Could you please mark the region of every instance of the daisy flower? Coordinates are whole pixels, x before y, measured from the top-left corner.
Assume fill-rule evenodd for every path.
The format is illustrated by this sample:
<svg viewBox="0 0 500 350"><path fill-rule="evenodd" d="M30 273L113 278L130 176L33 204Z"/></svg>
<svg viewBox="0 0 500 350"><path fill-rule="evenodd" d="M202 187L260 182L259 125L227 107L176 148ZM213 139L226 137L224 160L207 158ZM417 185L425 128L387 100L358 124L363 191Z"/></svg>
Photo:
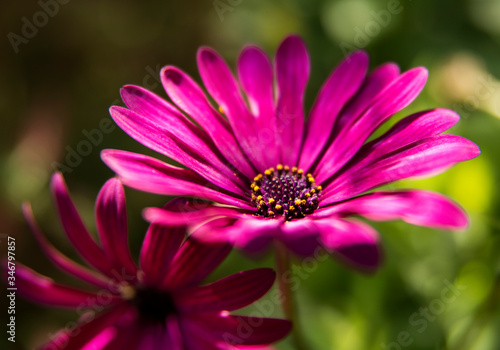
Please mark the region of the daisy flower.
<svg viewBox="0 0 500 350"><path fill-rule="evenodd" d="M442 134L459 120L459 116L451 110L437 109L420 112L402 119L380 137L370 139L374 132L392 116L410 104L425 86L427 69L420 67L401 73L394 63L383 64L368 74L368 55L364 52L354 52L334 70L323 85L307 117L304 108L304 95L310 72L309 55L303 42L298 36L289 36L280 44L273 65L264 52L256 46L246 47L239 56L235 76L222 58L211 48L200 48L197 57L199 71L208 96L196 81L178 68L167 65L161 72L162 83L173 104L138 86L124 86L120 92L127 108L115 106L110 109L111 116L124 131L140 143L182 165L178 167L149 156L118 150L103 150L102 159L129 187L162 195L194 197L213 204L196 204L182 214L166 209L150 208L145 211L145 218L169 224L189 223L194 234L205 239L226 241L241 249L260 250L274 240L300 256L310 255L321 245L357 267L372 269L380 263L379 236L372 227L351 216L359 216L375 221L400 219L412 224L448 230L462 229L467 226L467 217L459 206L441 194L420 190L370 191L380 186L402 179L435 175L460 162L476 157L481 152L473 142L456 135Z"/></svg>
<svg viewBox="0 0 500 350"><path fill-rule="evenodd" d="M121 183L116 179L109 180L100 191L95 205L97 228L101 245L94 240L84 225L68 193L62 175L56 173L52 179L52 188L59 216L67 236L76 250L91 268L86 267L68 258L47 241L37 225L29 205L24 205L23 212L42 250L53 263L64 271L93 287L87 290L61 285L21 264L16 265L16 286L20 295L47 306L72 308L81 316L77 323L70 323L40 349L69 349L103 350L120 349L222 350L237 349L270 349L267 345L284 337L291 328L290 322L284 320L233 315L228 312L249 305L264 295L276 280L274 271L267 268L255 269L238 273L209 284L199 285L226 257L232 248L228 243L204 243L191 237L186 239L186 226L173 227L152 223L147 231L140 254L138 266L132 258L127 243L127 223L124 192ZM170 202L165 208L176 207L175 203Z"/></svg>

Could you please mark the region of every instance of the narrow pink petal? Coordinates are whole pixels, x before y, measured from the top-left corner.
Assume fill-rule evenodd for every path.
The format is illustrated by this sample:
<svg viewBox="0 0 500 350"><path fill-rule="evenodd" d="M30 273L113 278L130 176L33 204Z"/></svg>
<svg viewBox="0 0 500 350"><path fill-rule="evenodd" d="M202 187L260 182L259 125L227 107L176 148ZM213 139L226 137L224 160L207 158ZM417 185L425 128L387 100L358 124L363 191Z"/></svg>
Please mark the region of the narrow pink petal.
<svg viewBox="0 0 500 350"><path fill-rule="evenodd" d="M142 247L140 255L140 265L145 274L145 284L154 286L159 284L166 274L169 266L175 255L179 249L186 236L186 228L183 226L168 226L157 224L151 224L148 229Z"/></svg>
<svg viewBox="0 0 500 350"><path fill-rule="evenodd" d="M256 132L260 148L263 152L263 158L266 162L266 168L275 167L280 161L279 156L279 150L276 146L276 118L274 102L273 83L273 72L271 63L265 53L257 47L251 46L245 48L241 53L238 60L238 76L243 89L247 97L251 112L255 117Z"/></svg>
<svg viewBox="0 0 500 350"><path fill-rule="evenodd" d="M109 293L105 296L107 302L104 306L99 300L102 298L96 293L87 292L58 284L51 279L39 274L20 263L16 263L16 282L17 292L24 297L30 300L41 304L61 307L78 308L82 310L89 308L96 307L110 306L119 300ZM8 268L5 262L4 267L4 272Z"/></svg>
<svg viewBox="0 0 500 350"><path fill-rule="evenodd" d="M219 311L226 310L230 311L242 308L254 302L266 294L273 284L276 276L274 270L267 268L261 268L252 270L244 271L227 277L210 284L194 288L185 292L176 299L184 312L193 313L200 312Z"/></svg>
<svg viewBox="0 0 500 350"><path fill-rule="evenodd" d="M113 266L111 262L94 240L84 225L70 197L65 183L62 174L56 172L52 177L51 183L52 191L57 207L59 216L67 236L80 255L91 265L106 275L111 276L111 271L113 270Z"/></svg>
<svg viewBox="0 0 500 350"><path fill-rule="evenodd" d="M351 159L367 139L376 129L379 126L395 113L409 105L418 95L424 86L427 78L427 71L423 68L415 68L403 74L395 80L380 94L372 105L366 109L362 115L344 126L326 152L321 161L316 172L316 179L318 183L321 183L332 175Z"/></svg>
<svg viewBox="0 0 500 350"><path fill-rule="evenodd" d="M128 244L128 238L127 217L124 191L119 179L110 179L103 186L98 195L95 206L97 227L103 248L106 254L114 263L117 270L124 268L127 274L132 275L137 275L137 268L131 256Z"/></svg>
<svg viewBox="0 0 500 350"><path fill-rule="evenodd" d="M358 268L369 270L373 270L380 264L381 258L378 233L370 226L360 221L352 219L350 220L342 220L331 217L319 220L315 220L315 223L321 231L323 242L326 248L331 250L342 260Z"/></svg>
<svg viewBox="0 0 500 350"><path fill-rule="evenodd" d="M407 117L398 122L388 131L378 138L364 145L349 163L335 175L333 182L341 182L345 179L356 173L361 169L377 161L377 159L397 151L401 148L426 138L437 135L442 132L448 129L458 121L459 117L455 112L444 109L437 109L435 110L420 112ZM327 185L327 189L324 193L325 197L335 188Z"/></svg>
<svg viewBox="0 0 500 350"><path fill-rule="evenodd" d="M181 211L169 210L162 208L145 208L143 212L143 218L147 221L165 225L187 225L206 221L212 218L224 216L224 217L235 218L241 217L245 215L241 210L225 207L210 206L208 207L204 206L198 210L187 210Z"/></svg>
<svg viewBox="0 0 500 350"><path fill-rule="evenodd" d="M206 278L227 256L231 250L231 245L224 243L212 243L202 242L191 237L186 240L177 253L169 267L168 272L163 281L163 287L167 289L173 289L183 287L196 286Z"/></svg>
<svg viewBox="0 0 500 350"><path fill-rule="evenodd" d="M355 121L362 115L362 113L378 99L380 94L399 76L400 72L399 67L393 63L386 63L376 68L368 75L357 93L347 104L340 114L336 123L334 132L338 132Z"/></svg>
<svg viewBox="0 0 500 350"><path fill-rule="evenodd" d="M336 120L341 110L349 100L359 89L364 80L368 67L368 55L364 52L360 51L353 54L344 60L340 66L335 69L323 86L320 91L317 99L313 106L308 120L299 166L307 172L313 164L327 142L331 133Z"/></svg>
<svg viewBox="0 0 500 350"><path fill-rule="evenodd" d="M436 109L429 111L425 111L414 114L403 119L397 123L388 131L380 137L366 144L361 148L356 157L362 158L362 163L366 164L384 154L387 154L398 149L423 139L440 134L450 128L458 122L459 116L453 111L445 109Z"/></svg>
<svg viewBox="0 0 500 350"><path fill-rule="evenodd" d="M273 238L280 238L282 220L271 220L256 218L249 215L238 219L226 217L209 221L199 227L192 233L192 235L205 241L224 241L229 242L239 249L242 249L252 253L260 252L270 245Z"/></svg>
<svg viewBox="0 0 500 350"><path fill-rule="evenodd" d="M120 92L123 100L131 110L149 119L153 125L158 125L162 130L166 130L172 135L177 136L175 140L188 144L198 152L205 159L217 169L235 182L240 185L247 185L234 176L234 169L228 166L227 162L217 148L208 134L203 130L197 126L173 106L160 97L149 91L140 87L129 85L122 88Z"/></svg>
<svg viewBox="0 0 500 350"><path fill-rule="evenodd" d="M242 188L233 182L234 174L231 178L217 169L225 168L219 159L199 140L191 138L189 134L183 134L173 128L168 128L155 124L148 118L122 107L114 106L110 108L110 113L116 123L128 134L142 144L158 152L163 154L189 168L210 182L222 188L239 194L243 194Z"/></svg>
<svg viewBox="0 0 500 350"><path fill-rule="evenodd" d="M116 328L112 327L110 327L105 329L89 342L85 344L86 345L80 349L83 350L100 350L107 349L109 350L109 343L117 336L117 332Z"/></svg>
<svg viewBox="0 0 500 350"><path fill-rule="evenodd" d="M210 104L200 87L196 84L192 78L177 68L168 66L162 69L161 75L163 84L167 93L172 100L177 105L195 120L210 136L224 157L242 173L251 178L255 175L255 171L245 158L227 122Z"/></svg>
<svg viewBox="0 0 500 350"><path fill-rule="evenodd" d="M333 215L347 216L354 215L360 215L371 220L379 221L383 221L400 219L411 224L438 228L448 230L458 230L465 229L468 224L468 219L464 210L457 204L446 197L440 194L428 191L418 190L408 190L404 191L384 192L376 192L349 200L330 207L318 210L313 216L322 217Z"/></svg>
<svg viewBox="0 0 500 350"><path fill-rule="evenodd" d="M292 166L296 165L301 145L304 125L304 94L310 71L310 64L307 50L302 40L297 36L290 36L283 41L278 49L276 56L276 71L278 90L278 96L276 113L277 117L277 134L278 144L281 150L281 161L285 164Z"/></svg>
<svg viewBox="0 0 500 350"><path fill-rule="evenodd" d="M411 177L424 177L437 174L459 162L471 159L479 155L480 151L477 145L467 139L454 135L438 135L423 140L402 148L396 152L392 152L380 158L356 172L341 176L330 184L321 201L321 205L323 206L349 198L373 188L384 184Z"/></svg>
<svg viewBox="0 0 500 350"><path fill-rule="evenodd" d="M213 338L225 341L229 344L234 346L243 345L266 345L280 340L286 336L290 332L292 325L290 321L278 319L259 317L254 317L235 315L231 315L224 313L216 316L211 314L200 314L189 320L192 328L202 334L204 333L208 334Z"/></svg>
<svg viewBox="0 0 500 350"><path fill-rule="evenodd" d="M239 86L231 71L224 60L213 50L209 48L201 48L198 52L197 59L199 71L205 86L210 94L226 116L232 128L234 135L248 158L261 173L266 169L262 150L265 149L265 145L261 145L257 136L255 126L255 119L249 111L247 106L240 92Z"/></svg>
<svg viewBox="0 0 500 350"><path fill-rule="evenodd" d="M52 337L50 341L40 348L42 350L67 349L80 349L90 343L101 335L103 331L109 328L113 329L113 326L118 323L131 312L131 307L126 303L122 303L113 307L106 312L99 315L99 316L90 318L85 315L80 319L76 328L65 328Z"/></svg>
<svg viewBox="0 0 500 350"><path fill-rule="evenodd" d="M251 209L249 201L242 198L233 193L226 191L215 186L197 174L190 170L176 167L151 157L126 151L114 150L108 150L101 151L101 158L112 170L116 172L124 184L133 188L143 191L165 195L194 197L201 198L224 204L233 205L242 208Z"/></svg>
<svg viewBox="0 0 500 350"><path fill-rule="evenodd" d="M301 219L284 222L281 227L281 234L278 238L284 242L289 249L291 251L298 256L305 257L313 255L317 249L321 244L320 233L313 220L306 219Z"/></svg>
<svg viewBox="0 0 500 350"><path fill-rule="evenodd" d="M47 240L37 224L32 211L31 206L26 202L22 207L23 214L28 224L40 247L49 260L57 267L71 275L100 288L104 288L109 286L110 280L106 277L75 262L59 251Z"/></svg>

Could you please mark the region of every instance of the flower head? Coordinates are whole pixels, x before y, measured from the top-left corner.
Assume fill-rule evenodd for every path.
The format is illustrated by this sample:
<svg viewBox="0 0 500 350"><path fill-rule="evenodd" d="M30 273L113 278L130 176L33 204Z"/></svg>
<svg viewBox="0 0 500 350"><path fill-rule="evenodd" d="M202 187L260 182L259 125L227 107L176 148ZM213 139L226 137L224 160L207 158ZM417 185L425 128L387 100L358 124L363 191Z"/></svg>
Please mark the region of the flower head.
<svg viewBox="0 0 500 350"><path fill-rule="evenodd" d="M52 179L52 188L60 218L69 239L81 256L93 269L88 268L69 259L49 243L38 228L29 205L23 207L24 214L43 251L52 262L64 271L91 285L93 290L86 291L59 284L18 263L16 270L16 282L19 293L32 300L45 305L72 308L81 316L75 327L65 327L41 349L173 349L177 350L220 349L268 349L267 345L284 337L290 331L290 322L283 320L232 315L229 311L241 308L252 303L265 294L274 282L275 274L271 269L258 269L241 272L209 284L198 286L226 257L232 247L226 243L208 243L185 237L185 226L166 226L153 223L148 229L141 251L138 266L131 257L127 241L127 224L123 188L118 179L111 179L102 188L96 202L97 227L101 245L94 240L83 224L69 196L62 175L56 173ZM178 204L172 202L165 207L171 209Z"/></svg>
<svg viewBox="0 0 500 350"><path fill-rule="evenodd" d="M176 67L166 66L161 73L163 86L175 106L143 88L132 86L122 87L121 95L128 108L111 107L111 116L125 132L146 146L182 164L185 168L176 167L151 157L118 150L103 150L102 158L120 177L125 184L140 190L163 194L201 198L217 205L199 205L182 214L162 209L149 208L145 212L146 219L169 223L191 223L195 234L205 239L229 241L237 247L250 250L261 249L273 240L281 240L297 255L310 255L319 246L324 246L359 267L372 268L379 264L378 235L372 227L350 216L357 215L373 220L401 219L412 224L447 229L461 229L467 225L467 219L461 208L440 194L418 190L367 192L375 188L400 179L435 175L462 161L476 157L480 153L476 144L459 136L442 134L460 119L452 110L437 109L416 113L401 120L381 136L369 141L372 134L392 116L410 104L424 87L428 71L420 67L401 73L394 63L383 64L368 75L368 55L362 51L353 53L335 69L323 85L306 120L304 108L304 94L310 71L309 56L300 37L290 36L280 44L273 65L259 48L251 46L245 48L238 59L236 79L222 58L213 49L201 48L198 53L198 66L204 85L216 104L212 104L200 86L188 75Z"/></svg>

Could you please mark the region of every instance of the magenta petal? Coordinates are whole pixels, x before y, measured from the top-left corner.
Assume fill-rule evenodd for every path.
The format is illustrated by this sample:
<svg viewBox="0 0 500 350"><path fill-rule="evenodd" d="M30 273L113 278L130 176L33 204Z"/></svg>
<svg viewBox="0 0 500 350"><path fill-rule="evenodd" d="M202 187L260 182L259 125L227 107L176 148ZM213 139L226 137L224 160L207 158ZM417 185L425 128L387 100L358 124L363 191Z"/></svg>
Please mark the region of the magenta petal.
<svg viewBox="0 0 500 350"><path fill-rule="evenodd" d="M248 216L245 218L235 219L221 218L210 221L198 227L192 234L197 237L203 240L208 241L212 240L225 241L229 242L238 248L254 253L259 252L266 248L271 243L273 238L279 238L281 234L281 220L273 220L261 219Z"/></svg>
<svg viewBox="0 0 500 350"><path fill-rule="evenodd" d="M26 298L38 303L52 306L78 308L82 310L87 308L109 306L118 300L109 293L106 296L107 303L104 305L99 301L98 294L87 292L57 284L51 279L39 274L20 263L16 263L16 285L18 293ZM4 265L4 271L8 270L6 262Z"/></svg>
<svg viewBox="0 0 500 350"><path fill-rule="evenodd" d="M115 106L110 109L110 113L114 120L122 129L139 142L148 147L180 163L194 171L207 180L216 185L227 190L241 195L243 192L240 187L233 182L234 174L230 178L219 170L225 167L217 157L199 140L190 138L188 134L183 134L175 130L174 126L168 128L156 125L147 118L127 109L122 107Z"/></svg>
<svg viewBox="0 0 500 350"><path fill-rule="evenodd" d="M344 60L339 67L335 69L323 86L311 111L307 124L306 132L300 158L299 167L307 171L315 161L328 140L338 115L347 102L358 90L362 84L368 68L368 55L364 52L356 52Z"/></svg>
<svg viewBox="0 0 500 350"><path fill-rule="evenodd" d="M183 226L171 227L158 224L150 224L144 240L140 254L140 264L141 268L144 273L145 284L152 285L158 285L163 279L170 264L185 238L187 229Z"/></svg>
<svg viewBox="0 0 500 350"><path fill-rule="evenodd" d="M260 268L262 269L247 270L227 277L210 284L194 288L185 292L176 299L179 303L184 311L190 313L216 311L226 310L230 311L242 308L252 303L266 294L273 284L276 276L273 270L268 268Z"/></svg>
<svg viewBox="0 0 500 350"><path fill-rule="evenodd" d="M381 156L418 141L441 133L450 128L458 122L459 118L458 114L450 110L444 109L435 109L435 110L420 112L407 117L398 122L388 131L380 137L368 143L361 148L355 158L362 158L362 164L367 164L371 161L376 159ZM360 164L356 164L357 168Z"/></svg>
<svg viewBox="0 0 500 350"><path fill-rule="evenodd" d="M102 275L79 264L70 259L54 247L45 237L38 226L35 219L30 205L26 203L22 207L23 214L28 224L40 247L44 253L53 264L62 270L82 280L101 288L108 287L110 280Z"/></svg>
<svg viewBox="0 0 500 350"><path fill-rule="evenodd" d="M53 194L57 207L59 216L67 236L80 255L91 265L106 275L111 276L111 271L113 270L113 266L99 246L95 242L86 228L83 223L70 197L65 183L62 174L56 173L52 176L51 185Z"/></svg>
<svg viewBox="0 0 500 350"><path fill-rule="evenodd" d="M406 191L382 192L376 192L346 201L328 208L318 210L314 215L323 217L335 214L343 216L354 215L360 215L371 220L382 221L400 219L408 223L416 225L432 227L449 230L465 229L468 224L467 216L464 211L460 206L441 194L428 191L418 190L408 190Z"/></svg>
<svg viewBox="0 0 500 350"><path fill-rule="evenodd" d="M137 268L131 256L128 244L128 237L127 218L125 200L125 195L120 181L116 179L110 179L104 185L100 191L96 201L96 207L95 205L97 227L103 248L105 252L115 264L116 270L124 269L130 275L137 275Z"/></svg>
<svg viewBox="0 0 500 350"><path fill-rule="evenodd" d="M348 124L344 126L326 152L318 166L316 179L320 184L342 167L359 149L366 140L376 129L380 125L395 113L409 105L418 95L424 86L427 78L427 71L423 68L416 68L404 73L390 84L378 97L372 105L368 107L360 117L354 119Z"/></svg>
<svg viewBox="0 0 500 350"><path fill-rule="evenodd" d="M183 143L187 144L206 160L210 164L238 184L244 184L233 175L234 170L229 167L226 161L220 153L210 137L205 131L199 128L173 106L160 97L145 89L132 85L121 88L121 95L123 100L129 108L138 114L143 116L150 120L153 126L158 126L159 131L163 130L179 143Z"/></svg>
<svg viewBox="0 0 500 350"><path fill-rule="evenodd" d="M210 314L200 314L195 318L189 320L192 326L193 330L198 329L198 330L205 329L214 339L224 340L231 345L235 346L242 345L263 345L275 342L285 337L291 330L291 322L286 320L267 318L260 316L253 317L236 315L231 315L224 313L219 316L215 316Z"/></svg>
<svg viewBox="0 0 500 350"><path fill-rule="evenodd" d="M201 48L197 55L199 71L203 81L210 95L211 95L227 117L236 138L247 156L259 171L264 171L267 167L263 160L264 147L260 143L257 137L255 126L255 119L249 111L247 106L240 92L240 88L231 71L222 58L213 50L209 48Z"/></svg>
<svg viewBox="0 0 500 350"><path fill-rule="evenodd" d="M321 244L321 240L319 234L320 233L313 220L310 220L306 218L283 223L281 230L280 240L282 240L293 253L299 256L305 257L313 255Z"/></svg>
<svg viewBox="0 0 500 350"><path fill-rule="evenodd" d="M259 147L262 151L262 156L267 168L273 167L280 162L279 157L279 150L276 146L276 120L273 91L273 72L271 63L265 53L257 47L251 46L244 49L241 53L238 60L238 76L243 89L246 94L250 108L251 113L255 116L255 122Z"/></svg>
<svg viewBox="0 0 500 350"><path fill-rule="evenodd" d="M68 349L82 349L86 344L90 343L101 334L103 331L112 327L122 318L130 312L131 307L125 303L121 303L93 319L87 320L85 314L79 321L77 328L65 328L56 334L50 341L40 348L40 350Z"/></svg>
<svg viewBox="0 0 500 350"><path fill-rule="evenodd" d="M281 160L284 164L292 166L296 165L301 145L304 125L304 94L310 71L310 64L307 50L301 38L297 36L290 36L283 41L278 49L275 62L276 66L276 73L278 89L278 96L276 113L277 117L277 125L276 129L278 142L281 152Z"/></svg>
<svg viewBox="0 0 500 350"><path fill-rule="evenodd" d="M162 69L162 81L165 89L170 98L183 110L194 119L210 136L224 157L241 172L248 177L255 177L255 171L245 158L227 122L210 104L200 87L186 74L177 68L168 66Z"/></svg>
<svg viewBox="0 0 500 350"><path fill-rule="evenodd" d="M197 285L205 279L227 256L231 250L231 245L224 243L212 243L202 242L194 238L190 237L185 242L177 253L173 260L163 281L163 287L168 289L193 286Z"/></svg>
<svg viewBox="0 0 500 350"><path fill-rule="evenodd" d="M177 195L201 198L239 207L250 209L252 208L247 201L235 195L235 194L216 187L189 169L180 168L170 165L151 157L126 151L112 150L103 150L101 153L101 158L111 169L117 173L124 184L133 188L143 191L166 195Z"/></svg>
<svg viewBox="0 0 500 350"><path fill-rule="evenodd" d="M143 215L146 221L167 225L186 225L206 221L215 217L221 217L238 218L244 215L241 210L231 208L223 207L210 206L199 210L187 211L174 211L161 208L144 208Z"/></svg>
<svg viewBox="0 0 500 350"><path fill-rule="evenodd" d="M459 162L475 158L480 152L478 146L467 139L454 135L440 135L428 138L381 157L375 162L351 174L340 177L332 182L321 201L321 205L324 206L356 195L378 186L409 177L423 177L437 174Z"/></svg>
<svg viewBox="0 0 500 350"><path fill-rule="evenodd" d="M379 238L377 232L370 226L360 221L352 219L350 220L342 220L331 217L314 221L321 231L322 240L326 248L331 250L342 260L358 268L369 270L373 270L380 264L381 256L379 249Z"/></svg>

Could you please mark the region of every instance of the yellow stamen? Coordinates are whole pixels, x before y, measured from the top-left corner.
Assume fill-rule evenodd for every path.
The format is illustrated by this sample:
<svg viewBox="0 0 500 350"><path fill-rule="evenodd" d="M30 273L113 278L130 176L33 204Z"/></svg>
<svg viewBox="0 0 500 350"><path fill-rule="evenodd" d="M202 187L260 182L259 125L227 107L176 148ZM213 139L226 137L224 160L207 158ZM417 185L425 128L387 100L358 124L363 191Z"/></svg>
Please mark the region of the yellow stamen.
<svg viewBox="0 0 500 350"><path fill-rule="evenodd" d="M296 199L294 203L295 203L296 206L298 206L302 203L300 199Z"/></svg>
<svg viewBox="0 0 500 350"><path fill-rule="evenodd" d="M219 105L218 110L221 114L224 114L224 111L222 107L220 106Z"/></svg>
<svg viewBox="0 0 500 350"><path fill-rule="evenodd" d="M277 170L281 171L282 169L283 171L283 165L282 164L278 164L277 166Z"/></svg>
<svg viewBox="0 0 500 350"><path fill-rule="evenodd" d="M258 192L260 188L259 186L254 186L253 189L255 192Z"/></svg>
<svg viewBox="0 0 500 350"><path fill-rule="evenodd" d="M276 201L272 198L271 198L268 200L269 204L272 204Z"/></svg>
<svg viewBox="0 0 500 350"><path fill-rule="evenodd" d="M268 210L268 215L271 216L273 216L275 213L274 212L270 210L269 212Z"/></svg>
<svg viewBox="0 0 500 350"><path fill-rule="evenodd" d="M278 212L279 211L282 209L282 206L278 204L275 206L275 208Z"/></svg>

